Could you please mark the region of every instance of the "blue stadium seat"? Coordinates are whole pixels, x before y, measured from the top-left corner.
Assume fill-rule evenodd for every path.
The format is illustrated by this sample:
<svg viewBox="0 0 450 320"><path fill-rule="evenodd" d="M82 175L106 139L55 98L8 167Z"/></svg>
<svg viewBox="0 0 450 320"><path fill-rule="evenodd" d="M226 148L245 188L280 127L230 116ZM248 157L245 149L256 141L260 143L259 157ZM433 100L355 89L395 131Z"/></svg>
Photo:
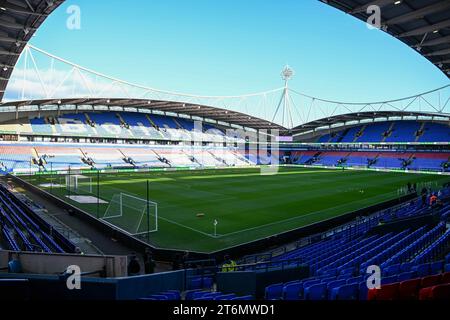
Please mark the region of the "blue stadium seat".
<svg viewBox="0 0 450 320"><path fill-rule="evenodd" d="M441 273L443 271L444 267L444 261L435 261L437 262L432 262L430 266L430 273L431 275L435 275Z"/></svg>
<svg viewBox="0 0 450 320"><path fill-rule="evenodd" d="M430 275L430 264L428 263L424 264L422 264L415 266L413 266L411 270L415 271L418 277L424 277Z"/></svg>
<svg viewBox="0 0 450 320"><path fill-rule="evenodd" d="M364 280L364 276L360 276L356 277L350 278L347 280L347 284L358 284L362 281Z"/></svg>
<svg viewBox="0 0 450 320"><path fill-rule="evenodd" d="M200 297L195 299L196 300L214 300L216 297L221 296L224 294L221 292L211 292L209 293L208 293L200 295Z"/></svg>
<svg viewBox="0 0 450 320"><path fill-rule="evenodd" d="M352 283L354 284L349 284L337 287L333 289L331 296L331 300L358 300L359 296L359 285L356 283Z"/></svg>
<svg viewBox="0 0 450 320"><path fill-rule="evenodd" d="M179 291L178 291L172 290L174 291L168 291L160 293L160 294L165 296L169 299L167 300L172 300L176 301L177 300L181 300L181 295Z"/></svg>
<svg viewBox="0 0 450 320"><path fill-rule="evenodd" d="M167 296L165 295L151 295L145 298L142 299L146 299L151 300L156 300L160 301L169 300Z"/></svg>
<svg viewBox="0 0 450 320"><path fill-rule="evenodd" d="M214 300L222 301L226 300L230 300L236 298L236 294L223 294L225 295L220 295L215 297Z"/></svg>
<svg viewBox="0 0 450 320"><path fill-rule="evenodd" d="M192 289L194 290L190 290L186 291L185 295L185 299L188 300L193 300L194 298L194 294L198 292L206 292L204 291L200 289ZM208 294L209 292L209 291L207 292Z"/></svg>
<svg viewBox="0 0 450 320"><path fill-rule="evenodd" d="M304 292L304 296L305 300L326 300L327 298L327 288L326 284L317 284L307 287L305 287Z"/></svg>
<svg viewBox="0 0 450 320"><path fill-rule="evenodd" d="M345 279L341 279L343 280L337 280L329 282L328 282L327 286L328 294L328 299L331 299L332 293L334 288L340 287L347 284L347 280Z"/></svg>
<svg viewBox="0 0 450 320"><path fill-rule="evenodd" d="M274 284L267 287L266 286L265 293L265 299L268 300L278 300L282 298L284 284L280 283L278 284Z"/></svg>
<svg viewBox="0 0 450 320"><path fill-rule="evenodd" d="M408 271L410 272L405 272L398 274L398 282L400 282L412 279L416 277L416 272L412 271Z"/></svg>
<svg viewBox="0 0 450 320"><path fill-rule="evenodd" d="M295 282L297 283L293 283L285 285L283 289L283 299L286 300L300 300L300 294L303 288L303 286L301 282Z"/></svg>
<svg viewBox="0 0 450 320"><path fill-rule="evenodd" d="M382 277L381 280L381 284L383 285L390 284L394 283L398 281L398 276L396 275L394 276L386 277Z"/></svg>
<svg viewBox="0 0 450 320"><path fill-rule="evenodd" d="M400 271L400 264L394 264L396 265L392 265L386 268L383 273L386 276L390 276L398 274Z"/></svg>
<svg viewBox="0 0 450 320"><path fill-rule="evenodd" d="M406 272L410 271L413 266L414 266L414 264L409 262L405 262L407 263L402 263L400 267L400 271L402 272Z"/></svg>
<svg viewBox="0 0 450 320"><path fill-rule="evenodd" d="M249 295L245 295L247 296L238 296L231 299L229 300L238 301L254 300L255 300L253 296Z"/></svg>

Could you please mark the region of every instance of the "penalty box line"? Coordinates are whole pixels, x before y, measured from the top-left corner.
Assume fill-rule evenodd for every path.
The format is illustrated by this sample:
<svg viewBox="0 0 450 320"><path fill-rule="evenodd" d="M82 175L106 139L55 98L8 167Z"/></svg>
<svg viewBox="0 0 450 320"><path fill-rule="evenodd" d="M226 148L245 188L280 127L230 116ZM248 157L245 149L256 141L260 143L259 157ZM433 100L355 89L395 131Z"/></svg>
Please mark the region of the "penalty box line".
<svg viewBox="0 0 450 320"><path fill-rule="evenodd" d="M159 214L157 218L167 222L192 231L197 233L213 238L217 238L212 235L202 231L196 229L185 225L174 221L167 218L161 217ZM109 217L104 217L101 219L105 221L109 219L119 218L123 216L111 216ZM151 213L150 215L154 217L155 217L155 215ZM116 225L112 223L108 221L109 224Z"/></svg>
<svg viewBox="0 0 450 320"><path fill-rule="evenodd" d="M158 218L167 222L178 226L189 230L203 235L212 238L218 238L213 235L196 229L169 219L162 217L159 213ZM113 187L109 186L107 188L114 190L116 190L121 193L123 193L123 190ZM138 195L134 193L130 192L129 194L137 197ZM160 206L162 207L159 209L165 208L164 206Z"/></svg>

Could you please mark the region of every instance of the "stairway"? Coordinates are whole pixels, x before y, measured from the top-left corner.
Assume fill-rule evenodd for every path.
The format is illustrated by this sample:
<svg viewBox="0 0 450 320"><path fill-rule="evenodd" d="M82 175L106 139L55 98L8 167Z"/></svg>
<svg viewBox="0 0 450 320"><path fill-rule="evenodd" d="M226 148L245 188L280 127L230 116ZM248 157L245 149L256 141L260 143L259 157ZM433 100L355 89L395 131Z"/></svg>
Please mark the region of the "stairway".
<svg viewBox="0 0 450 320"><path fill-rule="evenodd" d="M86 123L92 127L93 128L95 128L96 125L95 124L90 118L88 114L86 113L84 113L84 115L86 119Z"/></svg>
<svg viewBox="0 0 450 320"><path fill-rule="evenodd" d="M305 164L310 165L311 165L318 161L319 159L320 161L320 156L322 153L323 152L319 152L315 154L312 158L305 162Z"/></svg>
<svg viewBox="0 0 450 320"><path fill-rule="evenodd" d="M220 158L211 152L209 151L207 152L217 161L222 163L226 166L228 165L225 160Z"/></svg>
<svg viewBox="0 0 450 320"><path fill-rule="evenodd" d="M148 114L145 115L148 121L150 122L151 126L152 126L159 131L159 127L155 124Z"/></svg>
<svg viewBox="0 0 450 320"><path fill-rule="evenodd" d="M395 124L395 122L392 122L392 123L389 128L386 132L389 132L389 134L385 136L383 136L383 140L382 138L381 142L385 142L387 138L391 136L392 135Z"/></svg>
<svg viewBox="0 0 450 320"><path fill-rule="evenodd" d="M365 130L367 126L368 125L364 125L361 129L355 136L353 142L353 143L357 142L358 139L363 135Z"/></svg>
<svg viewBox="0 0 450 320"><path fill-rule="evenodd" d="M419 142L418 141L423 134L425 133L424 130L426 124L427 123L423 122L420 128L416 133L416 135L415 142ZM417 133L421 132L421 134L419 134Z"/></svg>
<svg viewBox="0 0 450 320"><path fill-rule="evenodd" d="M177 126L179 128L177 129L182 129L183 130L184 129L182 125L178 122L176 118L173 118L173 120Z"/></svg>
<svg viewBox="0 0 450 320"><path fill-rule="evenodd" d="M128 123L124 120L120 113L116 113L117 118L119 119L120 123L124 128L129 129L130 129L130 127Z"/></svg>
<svg viewBox="0 0 450 320"><path fill-rule="evenodd" d="M153 152L160 162L164 163L170 166L171 168L172 166L172 165L169 160L164 157L163 157L156 152L155 150L150 150Z"/></svg>
<svg viewBox="0 0 450 320"><path fill-rule="evenodd" d="M134 166L136 166L134 160L130 157L126 156L121 149L117 149L120 153L122 155L122 159L125 163L130 164Z"/></svg>
<svg viewBox="0 0 450 320"><path fill-rule="evenodd" d="M342 141L344 138L348 133L350 129L348 129L344 130L344 131L337 140L337 143L343 142Z"/></svg>
<svg viewBox="0 0 450 320"><path fill-rule="evenodd" d="M40 156L37 151L35 147L32 147L31 150L32 157L30 161L34 164L37 165L38 165L39 169L45 170L45 165L47 162L43 159Z"/></svg>
<svg viewBox="0 0 450 320"><path fill-rule="evenodd" d="M350 152L346 155L344 155L346 156L342 158L343 162L347 163L345 162L347 162L349 157L351 156L352 152Z"/></svg>
<svg viewBox="0 0 450 320"><path fill-rule="evenodd" d="M93 160L87 156L81 148L77 149L81 152L82 156L81 158L82 162L92 167L94 167L94 163L95 164Z"/></svg>
<svg viewBox="0 0 450 320"><path fill-rule="evenodd" d="M182 150L182 151L192 162L198 164L201 168L203 165L196 159L198 158L196 158L192 155L187 154L186 151Z"/></svg>
<svg viewBox="0 0 450 320"><path fill-rule="evenodd" d="M55 125L55 124L57 121L56 122L56 118L52 118L54 119L53 123L52 120L51 122L49 117L45 117L44 119L46 124L49 125L50 125L52 133L52 134L56 134L57 132Z"/></svg>
<svg viewBox="0 0 450 320"><path fill-rule="evenodd" d="M403 165L402 168L403 169L407 169L407 167L411 165L415 158L415 154L411 154L409 158L406 161L405 159L405 164L407 165Z"/></svg>
<svg viewBox="0 0 450 320"><path fill-rule="evenodd" d="M372 160L371 162L368 161L368 168L369 168L373 165L377 163L380 155L379 152ZM366 159L368 160L370 159Z"/></svg>

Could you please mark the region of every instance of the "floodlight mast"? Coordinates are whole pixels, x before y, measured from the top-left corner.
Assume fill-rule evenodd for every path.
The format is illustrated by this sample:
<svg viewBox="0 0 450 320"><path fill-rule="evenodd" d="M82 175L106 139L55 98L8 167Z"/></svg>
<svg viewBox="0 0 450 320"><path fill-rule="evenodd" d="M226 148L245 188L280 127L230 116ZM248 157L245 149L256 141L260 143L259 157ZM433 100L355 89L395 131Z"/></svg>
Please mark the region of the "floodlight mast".
<svg viewBox="0 0 450 320"><path fill-rule="evenodd" d="M293 117L292 119L291 99L289 93L289 81L295 76L295 71L287 64L282 71L281 76L284 81L284 87L280 101L276 109L275 113L273 117L272 122L274 122L281 107L283 105L281 124L289 129L294 127Z"/></svg>

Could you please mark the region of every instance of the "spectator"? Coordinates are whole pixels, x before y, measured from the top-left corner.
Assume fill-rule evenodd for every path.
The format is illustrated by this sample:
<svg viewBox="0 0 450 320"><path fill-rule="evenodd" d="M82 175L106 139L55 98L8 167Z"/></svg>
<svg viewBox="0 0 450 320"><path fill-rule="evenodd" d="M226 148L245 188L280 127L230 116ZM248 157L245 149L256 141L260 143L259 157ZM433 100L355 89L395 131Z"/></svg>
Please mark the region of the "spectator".
<svg viewBox="0 0 450 320"><path fill-rule="evenodd" d="M423 188L421 192L422 204L422 206L426 206L427 193L427 189L425 188Z"/></svg>
<svg viewBox="0 0 450 320"><path fill-rule="evenodd" d="M186 251L183 256L182 259L182 264L184 269L188 269L190 267L189 264L189 253L190 252Z"/></svg>
<svg viewBox="0 0 450 320"><path fill-rule="evenodd" d="M236 271L237 263L233 260L231 259L229 255L226 255L224 258L224 262L222 266L222 272L231 272Z"/></svg>
<svg viewBox="0 0 450 320"><path fill-rule="evenodd" d="M130 260L128 266L128 275L131 276L139 275L140 271L140 265L138 261L135 253L132 253L131 257L130 255Z"/></svg>
<svg viewBox="0 0 450 320"><path fill-rule="evenodd" d="M146 261L148 257L149 254L151 256L152 254L151 249L147 247L146 246L143 256L144 261Z"/></svg>
<svg viewBox="0 0 450 320"><path fill-rule="evenodd" d="M438 199L436 195L434 194L432 194L429 201L430 206L432 207L436 204Z"/></svg>
<svg viewBox="0 0 450 320"><path fill-rule="evenodd" d="M181 257L179 254L176 254L172 263L172 268L175 272L175 270L179 270L180 269L182 264Z"/></svg>
<svg viewBox="0 0 450 320"><path fill-rule="evenodd" d="M145 274L152 274L155 272L155 268L156 264L152 257L152 253L150 252L145 254L144 263Z"/></svg>

